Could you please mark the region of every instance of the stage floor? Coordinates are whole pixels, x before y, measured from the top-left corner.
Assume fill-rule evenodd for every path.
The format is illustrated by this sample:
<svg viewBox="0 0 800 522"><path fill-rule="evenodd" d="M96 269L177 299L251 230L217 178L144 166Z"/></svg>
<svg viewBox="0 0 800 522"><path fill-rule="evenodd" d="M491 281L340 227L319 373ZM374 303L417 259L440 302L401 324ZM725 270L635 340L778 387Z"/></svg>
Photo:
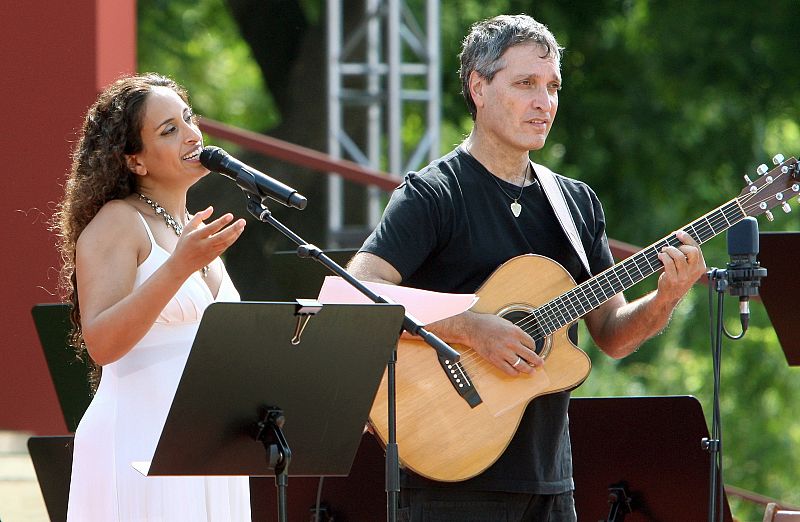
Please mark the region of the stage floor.
<svg viewBox="0 0 800 522"><path fill-rule="evenodd" d="M9 431L0 431L0 521L5 522L48 522L49 520L42 496L31 460L26 445L29 434Z"/></svg>

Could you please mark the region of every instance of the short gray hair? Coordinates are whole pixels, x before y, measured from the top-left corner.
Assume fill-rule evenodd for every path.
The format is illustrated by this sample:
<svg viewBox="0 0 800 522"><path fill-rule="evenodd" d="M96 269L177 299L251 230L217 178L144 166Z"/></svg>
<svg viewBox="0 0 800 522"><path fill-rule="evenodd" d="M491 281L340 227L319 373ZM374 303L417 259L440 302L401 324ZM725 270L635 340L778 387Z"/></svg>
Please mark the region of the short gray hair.
<svg viewBox="0 0 800 522"><path fill-rule="evenodd" d="M548 28L527 15L519 15L501 15L473 24L469 33L462 42L462 50L459 55L460 63L459 73L462 87L462 94L474 121L476 117L476 107L470 93L468 83L471 72L474 71L491 82L495 74L505 66L501 59L502 55L511 47L527 43L536 43L544 48L543 58L553 57L560 68L561 59L564 48L560 46Z"/></svg>

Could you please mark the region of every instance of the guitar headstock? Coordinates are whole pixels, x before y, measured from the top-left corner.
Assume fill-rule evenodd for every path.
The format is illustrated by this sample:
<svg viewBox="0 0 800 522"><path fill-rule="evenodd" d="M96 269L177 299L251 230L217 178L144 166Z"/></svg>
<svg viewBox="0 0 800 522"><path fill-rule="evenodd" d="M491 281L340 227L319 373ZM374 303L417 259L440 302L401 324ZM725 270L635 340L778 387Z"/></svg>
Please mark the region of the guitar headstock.
<svg viewBox="0 0 800 522"><path fill-rule="evenodd" d="M743 176L748 185L743 189L738 199L746 216L757 216L765 213L768 220L772 222L773 216L770 209L780 205L783 211L787 213L791 211L788 200L800 193L800 165L795 157L784 159L783 155L779 154L772 158L775 167L770 170L764 163L757 168L758 178L753 182L747 175Z"/></svg>

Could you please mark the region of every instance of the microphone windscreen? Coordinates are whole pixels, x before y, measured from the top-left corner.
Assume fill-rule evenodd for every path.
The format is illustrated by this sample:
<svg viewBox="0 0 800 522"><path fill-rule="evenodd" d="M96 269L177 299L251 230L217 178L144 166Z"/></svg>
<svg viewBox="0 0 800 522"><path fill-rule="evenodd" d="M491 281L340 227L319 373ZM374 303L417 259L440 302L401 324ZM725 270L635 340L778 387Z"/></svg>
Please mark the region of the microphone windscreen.
<svg viewBox="0 0 800 522"><path fill-rule="evenodd" d="M758 223L756 219L752 217L746 217L741 221L732 226L728 231L727 235L728 247L728 254L731 256L748 255L754 255L759 253L759 236Z"/></svg>
<svg viewBox="0 0 800 522"><path fill-rule="evenodd" d="M212 171L219 172L222 168L222 163L227 154L223 149L213 146L209 146L202 149L199 160L201 164L208 169Z"/></svg>

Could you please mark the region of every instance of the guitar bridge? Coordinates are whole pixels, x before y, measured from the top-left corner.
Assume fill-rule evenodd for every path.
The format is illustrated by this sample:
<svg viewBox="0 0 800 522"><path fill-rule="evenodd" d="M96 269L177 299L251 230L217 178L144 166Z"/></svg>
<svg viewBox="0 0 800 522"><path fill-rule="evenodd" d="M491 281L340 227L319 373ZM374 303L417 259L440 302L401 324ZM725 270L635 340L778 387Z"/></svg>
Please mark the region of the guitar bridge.
<svg viewBox="0 0 800 522"><path fill-rule="evenodd" d="M460 362L453 362L445 358L439 357L439 363L447 376L449 381L456 391L468 404L473 409L483 402L466 370Z"/></svg>

